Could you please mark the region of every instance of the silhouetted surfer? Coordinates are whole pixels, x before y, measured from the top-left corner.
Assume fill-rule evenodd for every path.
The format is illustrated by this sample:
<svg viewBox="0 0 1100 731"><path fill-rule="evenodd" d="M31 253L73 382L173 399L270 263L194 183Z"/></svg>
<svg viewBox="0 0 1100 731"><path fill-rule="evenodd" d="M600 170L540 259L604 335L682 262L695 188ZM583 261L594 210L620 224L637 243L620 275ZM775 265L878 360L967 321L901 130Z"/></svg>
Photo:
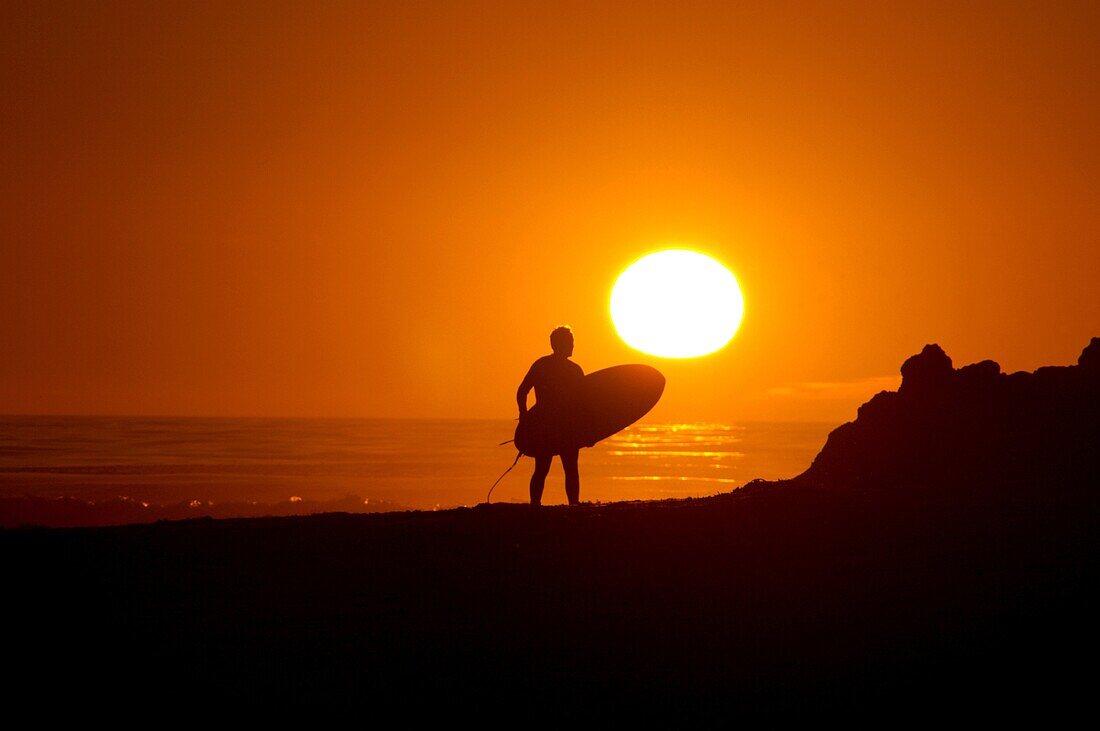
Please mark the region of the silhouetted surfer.
<svg viewBox="0 0 1100 731"><path fill-rule="evenodd" d="M540 358L533 363L517 391L517 400L521 421L527 416L527 395L534 387L539 413L539 424L544 430L546 452L535 455L535 468L530 483L530 499L532 505L540 505L545 481L555 454L560 456L565 475L566 495L571 506L579 503L578 440L571 424L584 374L582 368L570 360L574 346L573 334L568 327L558 327L549 335L553 353Z"/></svg>

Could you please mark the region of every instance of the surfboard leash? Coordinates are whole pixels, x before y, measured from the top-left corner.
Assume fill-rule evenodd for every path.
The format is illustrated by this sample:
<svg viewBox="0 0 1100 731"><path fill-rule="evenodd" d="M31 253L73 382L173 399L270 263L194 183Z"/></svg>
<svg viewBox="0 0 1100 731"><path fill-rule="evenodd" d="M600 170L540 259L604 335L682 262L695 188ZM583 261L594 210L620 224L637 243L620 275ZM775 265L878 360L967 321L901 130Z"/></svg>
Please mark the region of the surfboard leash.
<svg viewBox="0 0 1100 731"><path fill-rule="evenodd" d="M517 456L512 464L493 484L488 493L486 502L487 504L491 503L491 496L493 491L499 482L515 467L522 455L522 452L517 451ZM509 440L501 443L501 445L506 444L513 440Z"/></svg>

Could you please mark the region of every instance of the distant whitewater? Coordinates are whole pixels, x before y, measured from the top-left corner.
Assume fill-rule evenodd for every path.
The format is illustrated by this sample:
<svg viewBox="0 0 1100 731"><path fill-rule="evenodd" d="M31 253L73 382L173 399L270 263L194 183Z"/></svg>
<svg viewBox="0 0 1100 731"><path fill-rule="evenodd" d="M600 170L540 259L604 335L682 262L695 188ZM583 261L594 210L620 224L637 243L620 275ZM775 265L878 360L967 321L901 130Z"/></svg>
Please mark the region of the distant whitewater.
<svg viewBox="0 0 1100 731"><path fill-rule="evenodd" d="M282 419L0 416L0 525L97 525L184 517L299 514L330 510L366 512L401 509L434 509L477 504L516 454L512 446L498 444L511 438L515 421L495 420ZM701 496L727 491L755 478L790 478L805 470L821 448L833 423L745 423L735 424L641 423L581 453L582 501L604 501ZM493 501L525 501L532 462L526 458L497 486ZM546 486L545 504L564 503L563 477L556 460Z"/></svg>

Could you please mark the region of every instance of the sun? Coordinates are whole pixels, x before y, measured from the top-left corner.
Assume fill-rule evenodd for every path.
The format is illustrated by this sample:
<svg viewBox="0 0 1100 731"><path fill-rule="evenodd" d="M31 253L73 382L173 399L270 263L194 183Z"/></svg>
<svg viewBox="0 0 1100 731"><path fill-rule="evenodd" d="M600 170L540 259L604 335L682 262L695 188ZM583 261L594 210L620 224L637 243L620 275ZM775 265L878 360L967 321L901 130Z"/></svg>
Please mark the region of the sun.
<svg viewBox="0 0 1100 731"><path fill-rule="evenodd" d="M669 249L650 254L636 261L620 275L612 290L610 306L612 320L620 336L631 347L652 355L671 358L687 358L705 355L721 349L735 334L743 317L744 301L737 280L727 268L713 258L697 252L681 249Z"/></svg>

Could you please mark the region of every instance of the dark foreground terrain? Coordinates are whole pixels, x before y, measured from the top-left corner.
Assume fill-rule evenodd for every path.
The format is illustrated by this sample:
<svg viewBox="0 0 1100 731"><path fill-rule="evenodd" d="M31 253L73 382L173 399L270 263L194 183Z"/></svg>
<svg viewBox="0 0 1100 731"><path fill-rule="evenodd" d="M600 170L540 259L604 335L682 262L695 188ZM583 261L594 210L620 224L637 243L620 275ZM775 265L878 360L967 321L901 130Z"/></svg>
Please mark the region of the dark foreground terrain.
<svg viewBox="0 0 1100 731"><path fill-rule="evenodd" d="M307 699L315 696L358 703L484 698L548 703L628 697L646 704L679 703L758 707L777 701L812 706L902 700L919 704L1083 703L1094 694L1097 606L1093 596L1100 569L1097 511L1079 504L962 503L950 493L884 501L872 495L777 488L694 501L531 510L511 505L428 513L195 521L112 528L0 532L9 619L17 687L49 696L59 694Z"/></svg>
<svg viewBox="0 0 1100 731"><path fill-rule="evenodd" d="M610 713L673 710L774 713L835 709L885 723L926 715L958 720L962 710L986 719L1033 712L1050 724L1091 707L1096 684L1100 518L1097 478L1097 373L1095 340L1076 367L1007 377L992 366L954 371L939 349L914 357L899 394L877 397L855 423L840 428L807 474L786 483L755 483L728 495L698 500L554 508L496 505L442 512L186 521L111 528L1 531L9 710L43 699L103 703L226 699L268 710L320 701L368 709L398 704L412 712L492 713L513 705L529 709L517 721L598 702Z"/></svg>

